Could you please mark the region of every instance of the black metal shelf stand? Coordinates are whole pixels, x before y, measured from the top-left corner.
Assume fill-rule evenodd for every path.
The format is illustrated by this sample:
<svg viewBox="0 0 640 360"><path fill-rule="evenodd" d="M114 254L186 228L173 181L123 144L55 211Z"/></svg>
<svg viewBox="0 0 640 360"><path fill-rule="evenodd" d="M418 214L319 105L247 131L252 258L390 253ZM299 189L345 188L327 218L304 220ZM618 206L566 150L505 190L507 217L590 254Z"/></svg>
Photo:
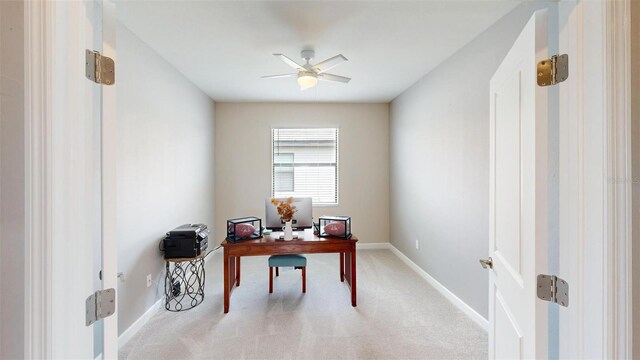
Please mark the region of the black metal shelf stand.
<svg viewBox="0 0 640 360"><path fill-rule="evenodd" d="M191 309L199 305L204 299L205 273L205 255L204 254L191 258L173 258L165 259L166 268L165 287L165 310L176 312Z"/></svg>

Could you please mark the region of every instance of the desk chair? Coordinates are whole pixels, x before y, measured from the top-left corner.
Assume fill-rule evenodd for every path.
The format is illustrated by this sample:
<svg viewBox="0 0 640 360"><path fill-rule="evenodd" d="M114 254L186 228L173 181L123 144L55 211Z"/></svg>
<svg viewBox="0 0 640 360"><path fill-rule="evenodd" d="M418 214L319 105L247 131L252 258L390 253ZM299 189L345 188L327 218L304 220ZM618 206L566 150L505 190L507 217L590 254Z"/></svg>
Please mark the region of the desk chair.
<svg viewBox="0 0 640 360"><path fill-rule="evenodd" d="M273 255L268 258L269 266L269 293L273 293L273 268L275 267L276 272L276 276L279 276L279 267L293 267L296 269L301 269L302 273L302 292L306 294L306 264L307 260L305 256L301 255Z"/></svg>

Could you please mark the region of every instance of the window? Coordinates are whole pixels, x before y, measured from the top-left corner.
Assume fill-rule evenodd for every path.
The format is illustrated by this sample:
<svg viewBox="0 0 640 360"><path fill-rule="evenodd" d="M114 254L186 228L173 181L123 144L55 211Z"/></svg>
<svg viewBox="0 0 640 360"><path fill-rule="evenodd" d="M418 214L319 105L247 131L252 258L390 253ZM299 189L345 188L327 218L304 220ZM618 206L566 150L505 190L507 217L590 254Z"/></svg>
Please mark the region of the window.
<svg viewBox="0 0 640 360"><path fill-rule="evenodd" d="M272 133L272 197L312 197L313 204L338 204L338 128L310 128L304 129L282 128L273 128Z"/></svg>
<svg viewBox="0 0 640 360"><path fill-rule="evenodd" d="M273 158L274 168L273 166L274 191L275 193L294 192L294 170L293 166L294 162L294 153L279 153L281 154L274 153Z"/></svg>

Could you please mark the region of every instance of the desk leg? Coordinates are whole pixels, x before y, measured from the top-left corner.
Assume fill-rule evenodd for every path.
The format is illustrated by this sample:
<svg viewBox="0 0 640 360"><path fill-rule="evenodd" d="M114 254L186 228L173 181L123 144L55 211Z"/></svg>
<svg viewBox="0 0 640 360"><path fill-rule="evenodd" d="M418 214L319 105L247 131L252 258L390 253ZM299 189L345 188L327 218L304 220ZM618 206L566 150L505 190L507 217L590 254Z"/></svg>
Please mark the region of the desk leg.
<svg viewBox="0 0 640 360"><path fill-rule="evenodd" d="M344 261L345 253L341 252L340 254L339 252L340 260L340 281L343 282L344 282L344 273L345 275L344 266Z"/></svg>
<svg viewBox="0 0 640 360"><path fill-rule="evenodd" d="M240 286L240 258L238 255L235 259L236 265L236 286Z"/></svg>
<svg viewBox="0 0 640 360"><path fill-rule="evenodd" d="M357 306L357 301L356 280L356 250L355 243L352 248L352 250L350 254L351 258L351 294L352 306L355 307Z"/></svg>
<svg viewBox="0 0 640 360"><path fill-rule="evenodd" d="M224 313L228 313L229 309L230 297L230 271L229 267L230 265L230 261L228 251L225 247L224 249L223 262L223 278L224 291L223 289L224 297Z"/></svg>

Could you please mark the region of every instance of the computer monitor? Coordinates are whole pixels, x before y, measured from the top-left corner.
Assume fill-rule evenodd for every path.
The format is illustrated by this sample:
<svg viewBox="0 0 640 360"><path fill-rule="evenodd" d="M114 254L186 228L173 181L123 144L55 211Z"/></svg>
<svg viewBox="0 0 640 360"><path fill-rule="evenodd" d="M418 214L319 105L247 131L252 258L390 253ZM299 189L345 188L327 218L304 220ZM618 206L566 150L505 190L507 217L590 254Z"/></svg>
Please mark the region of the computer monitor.
<svg viewBox="0 0 640 360"><path fill-rule="evenodd" d="M292 227L295 229L301 229L310 228L313 226L312 217L312 198L308 197L302 198L295 198L293 203L296 207L296 211L293 216L293 220ZM265 228L273 230L281 230L284 225L281 220L277 210L276 206L271 203L271 198L267 198L265 201ZM286 200L286 198L278 198L278 200Z"/></svg>

